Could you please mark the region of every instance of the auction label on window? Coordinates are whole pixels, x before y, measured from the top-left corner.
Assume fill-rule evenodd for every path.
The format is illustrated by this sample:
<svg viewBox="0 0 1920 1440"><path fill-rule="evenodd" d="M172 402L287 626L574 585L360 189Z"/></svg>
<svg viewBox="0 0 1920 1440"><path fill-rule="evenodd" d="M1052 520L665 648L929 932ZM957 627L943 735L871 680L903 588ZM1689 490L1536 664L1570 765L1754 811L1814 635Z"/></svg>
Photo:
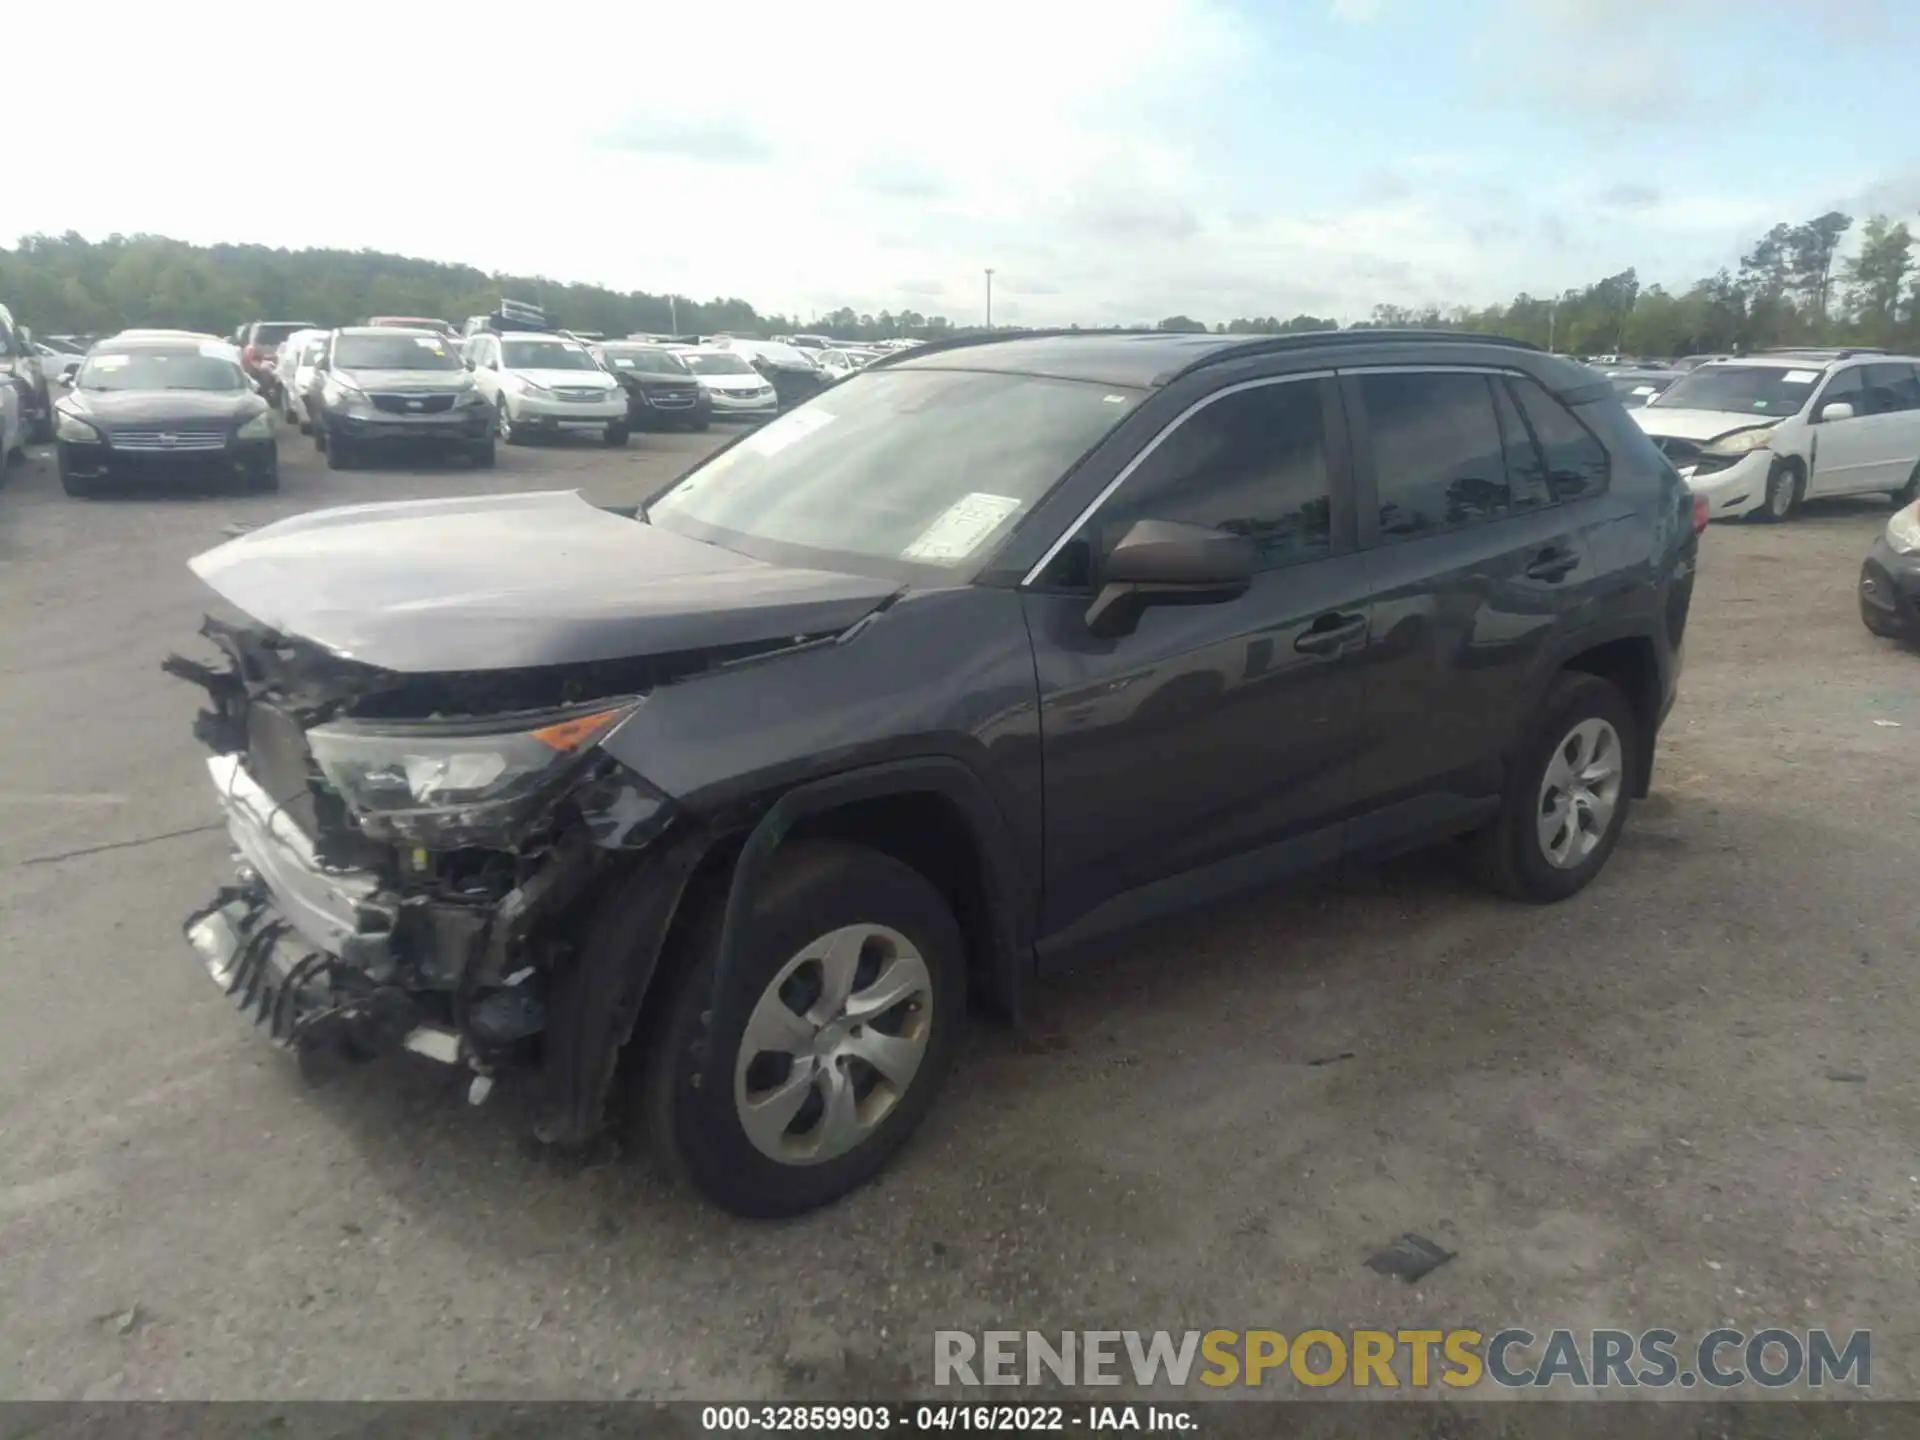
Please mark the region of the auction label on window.
<svg viewBox="0 0 1920 1440"><path fill-rule="evenodd" d="M1782 378L1783 383L1790 384L1810 384L1818 379L1818 372L1807 370L1789 370Z"/></svg>
<svg viewBox="0 0 1920 1440"><path fill-rule="evenodd" d="M902 558L941 564L961 559L973 552L1011 514L1019 509L1022 503L1019 499L985 492L972 492L953 504L902 552Z"/></svg>

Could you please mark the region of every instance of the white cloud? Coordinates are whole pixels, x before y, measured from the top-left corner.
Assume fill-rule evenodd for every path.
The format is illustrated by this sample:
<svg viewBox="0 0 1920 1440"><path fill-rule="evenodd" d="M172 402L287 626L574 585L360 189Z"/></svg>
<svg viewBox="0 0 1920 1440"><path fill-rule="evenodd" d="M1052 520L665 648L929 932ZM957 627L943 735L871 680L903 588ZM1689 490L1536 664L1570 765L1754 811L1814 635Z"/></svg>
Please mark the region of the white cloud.
<svg viewBox="0 0 1920 1440"><path fill-rule="evenodd" d="M1381 11L1383 0L1333 0L1329 11L1335 19L1352 23L1364 24L1374 20Z"/></svg>

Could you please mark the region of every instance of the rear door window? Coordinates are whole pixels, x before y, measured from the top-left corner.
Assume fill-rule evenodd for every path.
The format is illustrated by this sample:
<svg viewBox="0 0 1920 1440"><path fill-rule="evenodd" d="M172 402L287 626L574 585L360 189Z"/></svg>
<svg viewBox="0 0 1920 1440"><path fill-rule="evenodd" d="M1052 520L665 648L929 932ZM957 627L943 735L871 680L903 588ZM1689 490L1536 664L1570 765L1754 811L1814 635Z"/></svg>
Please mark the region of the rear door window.
<svg viewBox="0 0 1920 1440"><path fill-rule="evenodd" d="M1571 410L1529 377L1513 376L1508 379L1529 428L1544 457L1553 498L1560 501L1580 500L1605 493L1609 476L1609 455L1601 442Z"/></svg>
<svg viewBox="0 0 1920 1440"><path fill-rule="evenodd" d="M1482 373L1442 371L1394 371L1358 375L1377 484L1379 544L1392 544L1499 518L1511 510L1511 485L1489 377Z"/></svg>
<svg viewBox="0 0 1920 1440"><path fill-rule="evenodd" d="M1920 383L1911 364L1877 363L1862 367L1862 382L1866 395L1866 414L1898 413L1920 409Z"/></svg>

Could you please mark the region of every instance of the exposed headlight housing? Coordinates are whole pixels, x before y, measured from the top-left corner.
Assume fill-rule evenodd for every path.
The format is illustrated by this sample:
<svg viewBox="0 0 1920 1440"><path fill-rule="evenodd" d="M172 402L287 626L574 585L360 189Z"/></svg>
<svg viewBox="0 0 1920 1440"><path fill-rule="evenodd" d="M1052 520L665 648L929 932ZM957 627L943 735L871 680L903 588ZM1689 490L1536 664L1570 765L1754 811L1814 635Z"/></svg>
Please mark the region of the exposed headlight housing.
<svg viewBox="0 0 1920 1440"><path fill-rule="evenodd" d="M548 388L523 377L513 377L518 388L525 393L544 398L554 398L554 392Z"/></svg>
<svg viewBox="0 0 1920 1440"><path fill-rule="evenodd" d="M96 426L65 410L56 410L55 425L56 438L70 443L97 444L103 441L103 434Z"/></svg>
<svg viewBox="0 0 1920 1440"><path fill-rule="evenodd" d="M1775 429L1775 425L1767 425L1737 432L1720 438L1702 447L1701 454L1723 457L1740 457L1768 447Z"/></svg>
<svg viewBox="0 0 1920 1440"><path fill-rule="evenodd" d="M244 440L272 439L275 433L272 412L264 411L240 425L236 438Z"/></svg>
<svg viewBox="0 0 1920 1440"><path fill-rule="evenodd" d="M1887 523L1885 537L1889 547L1898 553L1909 554L1920 553L1920 502L1897 510Z"/></svg>
<svg viewBox="0 0 1920 1440"><path fill-rule="evenodd" d="M556 784L597 741L638 707L638 699L626 699L525 717L527 727L501 733L495 720L454 725L438 722L334 722L309 729L306 737L321 771L352 812L363 833L376 840L435 848L499 845L551 798Z"/></svg>

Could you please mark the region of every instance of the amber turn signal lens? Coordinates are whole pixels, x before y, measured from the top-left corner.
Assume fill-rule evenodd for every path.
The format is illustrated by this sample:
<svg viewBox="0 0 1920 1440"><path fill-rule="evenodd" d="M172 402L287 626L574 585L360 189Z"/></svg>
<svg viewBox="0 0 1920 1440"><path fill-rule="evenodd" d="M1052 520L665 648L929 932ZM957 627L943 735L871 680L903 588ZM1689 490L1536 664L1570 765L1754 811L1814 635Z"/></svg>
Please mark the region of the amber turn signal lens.
<svg viewBox="0 0 1920 1440"><path fill-rule="evenodd" d="M628 712L627 708L616 708L571 718L529 732L532 738L558 752L569 752L578 749L594 740Z"/></svg>

